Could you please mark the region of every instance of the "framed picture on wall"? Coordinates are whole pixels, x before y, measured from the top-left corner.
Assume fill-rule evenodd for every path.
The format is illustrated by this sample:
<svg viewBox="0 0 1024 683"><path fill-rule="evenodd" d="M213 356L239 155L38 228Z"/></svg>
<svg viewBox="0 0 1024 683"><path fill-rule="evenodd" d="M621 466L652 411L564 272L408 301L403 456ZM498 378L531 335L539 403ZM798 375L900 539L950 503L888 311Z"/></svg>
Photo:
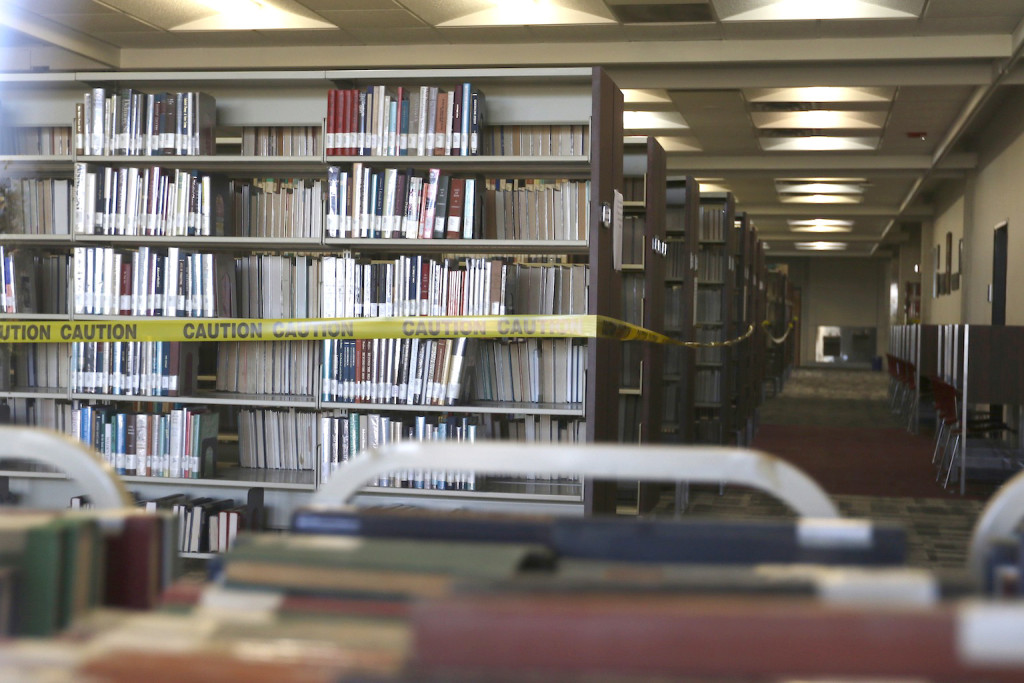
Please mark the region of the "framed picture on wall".
<svg viewBox="0 0 1024 683"><path fill-rule="evenodd" d="M957 257L957 268L953 276L952 287L954 291L959 290L960 286L961 276L964 268L963 259L964 240L961 237L958 242Z"/></svg>

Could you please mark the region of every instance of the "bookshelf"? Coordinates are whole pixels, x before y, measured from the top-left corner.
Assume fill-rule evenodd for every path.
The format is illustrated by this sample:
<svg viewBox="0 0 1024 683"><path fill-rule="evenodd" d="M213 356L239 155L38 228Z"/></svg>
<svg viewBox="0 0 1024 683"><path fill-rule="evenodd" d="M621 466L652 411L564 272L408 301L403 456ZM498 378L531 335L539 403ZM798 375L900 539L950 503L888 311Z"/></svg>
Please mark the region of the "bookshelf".
<svg viewBox="0 0 1024 683"><path fill-rule="evenodd" d="M695 332L697 342L704 343L724 342L730 338L735 326L734 294L735 286L736 257L735 202L730 193L705 193L700 196L698 231ZM732 389L734 372L728 347L705 346L698 349L696 360L694 401L695 441L702 443L727 443L734 419Z"/></svg>
<svg viewBox="0 0 1024 683"><path fill-rule="evenodd" d="M160 321L162 311L137 293L130 306L76 306L74 272L79 256L111 269L145 251L167 261L146 261L169 269L176 253L191 281L204 278L234 283L186 312L215 323L225 318L273 319L343 317L336 308L327 316L324 263L350 255L368 279L392 277L413 257L447 271L453 282L500 267L571 286L574 309L538 308L522 297L515 314L552 313L620 316L621 282L612 260L612 231L602 218L622 184L622 95L602 69L435 69L275 72L102 72L1 76L0 95L6 125L74 126L77 105L100 87L110 94L133 88L142 93L202 91L216 99L216 149L212 153L151 156L129 154L7 155L4 177L71 180L79 163L106 183L110 176L145 178L182 171L197 178L209 175L212 199L238 208L239 196L217 195L222 179L252 207L255 195L289 192L287 202L306 192L305 228L278 233L234 223L232 230L216 226L206 234L102 234L75 231L77 217L70 206L67 227L40 234L5 234L0 242L5 248L64 255L69 273L60 310L10 312L0 316L0 323L57 317L76 324ZM16 422L38 422L44 412L57 428L70 429L70 407L86 404L127 413L196 409L220 416L217 454L201 477L123 475L128 486L143 498L180 490L196 495L242 497L251 486L264 487L270 525L277 526L331 475L321 423L359 413L371 424L384 421L414 429L418 419L462 430L468 425L500 437L616 441L618 383L603 369L620 367L620 343L614 339L476 340L470 371L479 391L484 346L516 353L523 368L533 352L576 367L574 390L517 389L512 400L484 400L477 393L452 405L410 405L347 399L326 391L328 354L340 349L318 341L237 341L227 338L185 344L195 359L179 395L135 395L71 381L82 344L20 344L5 361L12 378L0 391ZM486 124L524 147L468 156L332 155L324 133L332 90L434 86L453 93L465 82L486 96ZM480 209L473 238L400 240L329 232L330 214L315 208L328 201L332 167L352 174L355 168L427 178L434 168L443 176L475 181ZM496 507L532 505L539 510L614 510L614 482L569 480L546 483L548 492L539 494L536 481L508 478L476 482L472 491L459 476L437 489L374 488L366 494L396 502ZM570 214L549 203L547 218L528 225L552 226L546 233L495 234L484 210L492 178L518 188L538 179L537 196L565 191L543 184L570 183L576 193ZM239 467L249 453L287 442L301 463L297 468ZM63 496L59 478L24 477L18 484L38 496ZM415 331L402 340L366 340L385 362L398 361L402 344L419 337ZM568 153L535 142L544 130L556 130L579 147ZM396 316L405 309L375 301L363 315ZM55 386L27 386L43 367ZM151 341L154 360L174 341ZM117 293L96 289L92 301L117 299ZM440 341L428 340L437 358L447 358ZM94 354L126 353L96 346ZM556 234L555 224L578 227ZM261 437L250 433L253 414ZM250 367L243 383L240 366ZM68 204L76 198L72 181ZM223 387L225 374L236 379ZM18 470L3 471L17 480Z"/></svg>
<svg viewBox="0 0 1024 683"><path fill-rule="evenodd" d="M682 342L695 340L697 253L697 227L699 223L700 189L694 177L687 177L668 180L666 190L666 240L667 250L665 288L665 334ZM696 354L694 350L681 346L671 346L664 349L662 440L678 443L694 443L694 377L696 369Z"/></svg>

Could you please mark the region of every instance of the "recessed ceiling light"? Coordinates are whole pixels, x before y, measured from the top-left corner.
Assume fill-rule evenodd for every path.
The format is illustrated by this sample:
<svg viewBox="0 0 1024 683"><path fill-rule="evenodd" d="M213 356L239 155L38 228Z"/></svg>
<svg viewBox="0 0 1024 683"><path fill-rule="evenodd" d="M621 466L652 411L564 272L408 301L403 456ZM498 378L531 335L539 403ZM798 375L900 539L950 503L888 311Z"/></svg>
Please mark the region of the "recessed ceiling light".
<svg viewBox="0 0 1024 683"><path fill-rule="evenodd" d="M883 111L860 111L812 110L810 111L782 112L751 112L751 118L756 128L763 129L878 129L882 127L887 113Z"/></svg>
<svg viewBox="0 0 1024 683"><path fill-rule="evenodd" d="M455 17L436 25L442 27L516 26L539 25L560 25L573 24L580 25L618 23L602 0L492 0L493 7Z"/></svg>
<svg viewBox="0 0 1024 683"><path fill-rule="evenodd" d="M811 135L809 136L781 137L762 137L758 140L765 151L874 151L881 139L877 137L847 137Z"/></svg>
<svg viewBox="0 0 1024 683"><path fill-rule="evenodd" d="M699 184L699 191L702 193L725 193L730 192L729 188L724 185L713 182L705 182L701 181Z"/></svg>
<svg viewBox="0 0 1024 683"><path fill-rule="evenodd" d="M796 249L801 250L824 251L838 251L847 249L847 243L843 242L819 241L813 242L796 242L794 245Z"/></svg>
<svg viewBox="0 0 1024 683"><path fill-rule="evenodd" d="M772 102L840 103L847 102L887 102L893 99L895 92L894 88L878 87L846 87L813 86L809 87L765 88L756 88L744 90L744 95L748 101L757 103Z"/></svg>
<svg viewBox="0 0 1024 683"><path fill-rule="evenodd" d="M780 196L780 201L784 203L832 204L854 204L862 202L862 196L844 195L818 194L812 194L810 195L784 195Z"/></svg>
<svg viewBox="0 0 1024 683"><path fill-rule="evenodd" d="M700 152L702 149L698 141L694 138L690 137L668 136L659 136L655 137L666 152Z"/></svg>
<svg viewBox="0 0 1024 683"><path fill-rule="evenodd" d="M622 89L625 104L671 103L671 100L666 91L655 89Z"/></svg>
<svg viewBox="0 0 1024 683"><path fill-rule="evenodd" d="M722 22L735 21L826 20L831 19L906 19L919 17L923 9L924 0L711 0Z"/></svg>
<svg viewBox="0 0 1024 683"><path fill-rule="evenodd" d="M332 29L337 30L337 26L320 18L305 8L289 0L197 0L197 4L205 6L216 13L169 27L173 31L265 30Z"/></svg>
<svg viewBox="0 0 1024 683"><path fill-rule="evenodd" d="M852 231L853 222L845 220L817 218L818 219L800 220L787 220L788 224L792 232L830 233L843 233Z"/></svg>
<svg viewBox="0 0 1024 683"><path fill-rule="evenodd" d="M863 186L853 183L834 183L818 182L796 183L786 183L776 181L776 191L781 194L863 194Z"/></svg>
<svg viewBox="0 0 1024 683"><path fill-rule="evenodd" d="M628 131L645 130L672 130L687 129L688 125L680 114L676 112L627 111L623 111L623 128Z"/></svg>

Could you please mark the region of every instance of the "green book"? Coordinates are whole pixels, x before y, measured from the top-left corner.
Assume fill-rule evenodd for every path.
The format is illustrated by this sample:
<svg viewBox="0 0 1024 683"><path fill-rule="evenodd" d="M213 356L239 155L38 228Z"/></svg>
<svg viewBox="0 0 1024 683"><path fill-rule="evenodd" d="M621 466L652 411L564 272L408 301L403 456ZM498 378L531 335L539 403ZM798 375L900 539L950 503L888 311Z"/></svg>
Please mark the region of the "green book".
<svg viewBox="0 0 1024 683"><path fill-rule="evenodd" d="M468 580L492 580L510 578L525 569L551 565L550 552L538 545L474 542L449 542L311 535L250 534L239 536L233 549L224 559L226 585L271 588L289 591L372 595L378 597L434 597L447 594L454 582Z"/></svg>

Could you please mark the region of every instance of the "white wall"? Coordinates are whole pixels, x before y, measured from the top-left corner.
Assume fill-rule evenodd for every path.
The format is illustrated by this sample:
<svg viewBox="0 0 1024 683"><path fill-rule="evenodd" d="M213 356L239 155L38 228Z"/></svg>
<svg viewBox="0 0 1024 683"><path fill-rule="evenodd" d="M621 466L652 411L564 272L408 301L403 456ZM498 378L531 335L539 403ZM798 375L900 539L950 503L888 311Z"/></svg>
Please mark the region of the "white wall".
<svg viewBox="0 0 1024 683"><path fill-rule="evenodd" d="M883 258L819 257L809 258L779 258L770 260L788 264L790 280L802 289L801 334L801 364L815 363L815 339L818 326L825 325L865 327L875 327L877 353L882 356L887 345L889 313L889 260Z"/></svg>
<svg viewBox="0 0 1024 683"><path fill-rule="evenodd" d="M962 320L963 274L960 278L960 287L947 294L933 295L933 279L936 247L940 252L940 272L945 272L947 261L947 234L952 235L952 272L957 272L960 267L959 260L959 241L965 237L965 219L967 203L964 193L953 188L947 188L937 207L934 221L925 224L922 229L921 245L922 275L922 321L933 324L957 323ZM965 254L968 247L965 242Z"/></svg>
<svg viewBox="0 0 1024 683"><path fill-rule="evenodd" d="M1006 324L1011 325L1024 325L1024 298L1018 294L1024 290L1024 94L1001 104L999 113L980 136L979 163L978 170L965 184L966 209L965 240L965 269L962 322L987 325L991 320L991 307L987 298L987 291L992 277L993 229L1004 221L1008 222L1008 259Z"/></svg>

